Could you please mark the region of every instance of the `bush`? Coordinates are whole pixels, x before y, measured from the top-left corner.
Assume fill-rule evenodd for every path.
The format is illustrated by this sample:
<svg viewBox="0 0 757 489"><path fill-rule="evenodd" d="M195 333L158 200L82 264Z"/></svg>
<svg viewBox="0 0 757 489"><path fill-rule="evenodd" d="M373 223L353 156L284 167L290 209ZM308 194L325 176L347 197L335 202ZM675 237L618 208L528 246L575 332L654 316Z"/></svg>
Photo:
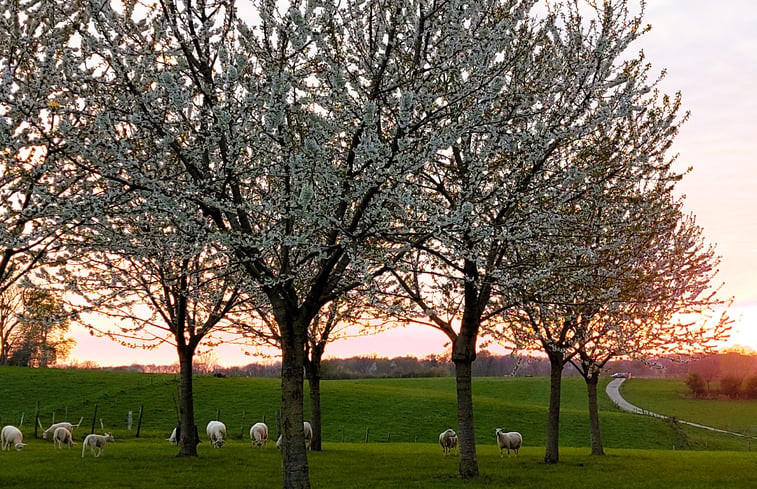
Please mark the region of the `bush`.
<svg viewBox="0 0 757 489"><path fill-rule="evenodd" d="M720 381L720 393L730 398L736 398L740 395L740 391L742 379L734 376L724 376Z"/></svg>
<svg viewBox="0 0 757 489"><path fill-rule="evenodd" d="M757 399L757 375L753 375L744 380L743 389L745 395L750 399Z"/></svg>
<svg viewBox="0 0 757 489"><path fill-rule="evenodd" d="M685 382L693 394L697 397L703 396L706 392L707 388L706 383L702 376L695 372L691 372L688 376Z"/></svg>

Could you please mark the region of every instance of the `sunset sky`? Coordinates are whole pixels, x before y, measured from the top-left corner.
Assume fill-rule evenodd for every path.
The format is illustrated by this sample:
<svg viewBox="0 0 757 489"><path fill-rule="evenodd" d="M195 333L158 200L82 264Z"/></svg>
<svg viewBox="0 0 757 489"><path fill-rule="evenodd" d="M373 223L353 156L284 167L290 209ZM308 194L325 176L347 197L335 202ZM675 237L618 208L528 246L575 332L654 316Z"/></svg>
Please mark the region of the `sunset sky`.
<svg viewBox="0 0 757 489"><path fill-rule="evenodd" d="M678 186L686 196L687 209L695 215L708 240L716 245L722 260L718 281L723 283L722 296L736 299L731 313L735 320L730 344L744 345L757 350L757 169L757 18L757 4L752 0L648 0L645 20L654 27L632 50L643 49L655 72L667 69L667 76L662 86L667 93L682 92L685 110L691 110L691 117L677 139L671 154L679 153L678 168L694 167L692 171ZM441 353L445 350L446 337L430 328L397 329L376 337L355 338L334 343L326 351L333 357L375 353L382 356ZM175 351L171 347L151 352L119 348L109 340L92 338L82 328L74 327L72 331L78 343L69 360L83 361L90 360L103 365L118 365L134 363L172 364L177 361ZM220 365L242 365L260 359L245 356L237 345L219 349L215 355Z"/></svg>

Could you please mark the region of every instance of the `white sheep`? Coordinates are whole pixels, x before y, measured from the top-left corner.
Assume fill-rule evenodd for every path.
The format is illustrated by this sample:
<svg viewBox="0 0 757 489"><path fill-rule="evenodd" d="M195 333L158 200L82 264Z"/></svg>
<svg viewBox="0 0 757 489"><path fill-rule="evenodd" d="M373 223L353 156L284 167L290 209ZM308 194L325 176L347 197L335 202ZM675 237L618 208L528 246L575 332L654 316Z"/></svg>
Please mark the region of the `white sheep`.
<svg viewBox="0 0 757 489"><path fill-rule="evenodd" d="M496 428L495 433L501 457L503 456L503 450L507 450L508 457L510 454L510 450L514 450L516 457L522 444L522 435L518 432L506 432L501 428Z"/></svg>
<svg viewBox="0 0 757 489"><path fill-rule="evenodd" d="M312 439L313 435L312 426L308 421L304 421L303 425L303 429L306 447L310 450L310 443ZM283 442L281 434L277 439L276 446L277 448L281 448L282 442Z"/></svg>
<svg viewBox="0 0 757 489"><path fill-rule="evenodd" d="M226 432L226 428L225 424L219 421L210 421L206 428L207 437L208 436L213 447L217 448L221 448L225 442Z"/></svg>
<svg viewBox="0 0 757 489"><path fill-rule="evenodd" d="M251 427L250 432L251 443L260 447L266 445L267 440L269 431L267 425L262 422L258 422Z"/></svg>
<svg viewBox="0 0 757 489"><path fill-rule="evenodd" d="M53 434L53 442L57 448L62 448L62 444L66 444L69 448L73 448L73 439L71 431L61 426L56 428Z"/></svg>
<svg viewBox="0 0 757 489"><path fill-rule="evenodd" d="M114 438L111 433L105 433L104 435L92 434L87 435L83 441L82 452L82 458L84 457L86 449L89 445L91 447L92 453L95 457L99 457L103 452L106 445L108 441L114 441Z"/></svg>
<svg viewBox="0 0 757 489"><path fill-rule="evenodd" d="M447 429L439 435L439 443L442 448L444 456L450 454L454 449L457 454L458 437L455 431L451 429Z"/></svg>
<svg viewBox="0 0 757 489"><path fill-rule="evenodd" d="M48 439L48 435L53 435L57 428L61 427L67 429L72 435L74 429L80 425L74 425L69 422L60 422L58 423L53 423L50 427L43 431L42 436L44 439Z"/></svg>
<svg viewBox="0 0 757 489"><path fill-rule="evenodd" d="M168 439L167 440L170 444L175 445L177 444L177 429L178 428L174 427Z"/></svg>
<svg viewBox="0 0 757 489"><path fill-rule="evenodd" d="M12 444L17 451L20 451L26 444L23 443L23 434L16 426L8 425L3 427L0 433L0 444L3 451L10 450Z"/></svg>

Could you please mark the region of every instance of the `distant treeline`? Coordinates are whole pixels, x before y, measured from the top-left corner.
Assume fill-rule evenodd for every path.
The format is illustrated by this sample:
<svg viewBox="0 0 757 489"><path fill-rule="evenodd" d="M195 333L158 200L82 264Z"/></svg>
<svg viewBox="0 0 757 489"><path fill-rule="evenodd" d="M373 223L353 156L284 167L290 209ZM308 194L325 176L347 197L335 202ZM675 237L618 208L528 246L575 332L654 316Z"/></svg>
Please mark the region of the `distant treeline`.
<svg viewBox="0 0 757 489"><path fill-rule="evenodd" d="M645 362L633 360L617 360L607 365L603 373L607 376L621 372L640 377L683 378L695 372L708 381L734 376L745 377L757 374L757 354L730 351L702 358L659 358ZM454 364L444 355L431 355L420 358L409 356L389 358L372 355L323 360L322 379L389 378L418 377L445 377L454 375ZM473 366L473 375L479 377L524 376L548 376L550 368L548 359L538 356L516 355L495 355L485 350L480 352ZM280 377L280 362L264 363L252 363L244 366L224 367L199 362L195 367L196 373L202 375L260 377ZM134 365L109 368L150 373L173 373L178 371L178 365ZM89 362L85 364L73 364L70 368L98 368ZM565 376L579 375L572 366L565 369Z"/></svg>

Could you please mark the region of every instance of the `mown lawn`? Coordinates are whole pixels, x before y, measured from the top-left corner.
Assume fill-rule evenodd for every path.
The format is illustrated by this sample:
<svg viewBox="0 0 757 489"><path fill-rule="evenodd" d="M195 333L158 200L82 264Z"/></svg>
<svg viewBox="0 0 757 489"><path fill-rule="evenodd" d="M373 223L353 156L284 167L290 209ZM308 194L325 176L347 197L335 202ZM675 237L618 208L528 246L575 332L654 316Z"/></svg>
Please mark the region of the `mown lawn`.
<svg viewBox="0 0 757 489"><path fill-rule="evenodd" d="M622 387L622 394L630 402L636 405L658 413L701 424L757 437L757 400L721 400L697 399L689 396L689 389L682 380L664 379L632 379L625 382ZM755 448L757 451L757 440L754 441Z"/></svg>
<svg viewBox="0 0 757 489"><path fill-rule="evenodd" d="M473 481L461 481L456 475L458 458L454 456L443 456L436 445L427 443L326 443L323 452L308 454L312 486L331 489L460 488L497 488L508 487L574 489L578 487L630 489L640 488L697 489L757 487L757 452L710 452L614 449L604 457L591 457L581 448L562 449L561 463L554 465L542 464L543 451L538 447L525 447L518 457L500 458L494 446L481 446L478 451L481 477ZM176 448L158 440L128 439L111 443L101 458L93 458L89 453L82 459L79 444L72 450L57 450L50 444L35 440L23 452L0 452L0 487L26 489L107 487L115 489L162 488L166 489L249 488L278 488L282 486L280 455L272 444L260 450L242 441L232 441L220 449L212 449L206 444L200 445L200 457L193 459L175 458Z"/></svg>
<svg viewBox="0 0 757 489"><path fill-rule="evenodd" d="M436 442L439 432L456 425L455 387L453 378L387 379L324 381L322 387L325 451L308 455L313 488L496 488L506 487L593 488L740 488L757 487L757 446L751 447L745 439L677 426L662 420L621 412L602 394L599 408L607 457L590 457L585 385L581 378L566 378L563 386L560 441L562 463L552 466L543 464L548 386L546 378L478 378L474 380L475 425L481 477L473 482L457 479L457 457L443 457ZM0 424L17 424L24 417L22 428L29 446L22 451L0 452L0 488L122 487L127 488L258 488L281 487L281 459L272 441L266 449L252 449L248 439L249 425L265 418L275 439L275 416L280 400L278 379L195 377L196 415L202 439L206 422L219 416L227 425L230 441L220 450L212 449L206 441L199 446L200 457L188 460L175 458L178 449L165 441L176 421L177 376L95 371L77 371L0 368ZM728 401L704 404L682 398L675 383L633 378L624 392L634 404L665 413L668 407L687 406L687 410L672 412L682 419L703 422L731 419L735 426L749 426L756 411ZM75 433L75 450L56 450L51 443L34 437L33 419L38 406L42 425L65 419L84 422ZM90 429L94 418L96 431L112 431L116 437L102 458L81 457L81 439ZM522 432L525 444L519 457L500 459L493 435L495 426ZM139 438L135 437L140 408L144 414ZM127 412L132 411L133 429L126 428Z"/></svg>

